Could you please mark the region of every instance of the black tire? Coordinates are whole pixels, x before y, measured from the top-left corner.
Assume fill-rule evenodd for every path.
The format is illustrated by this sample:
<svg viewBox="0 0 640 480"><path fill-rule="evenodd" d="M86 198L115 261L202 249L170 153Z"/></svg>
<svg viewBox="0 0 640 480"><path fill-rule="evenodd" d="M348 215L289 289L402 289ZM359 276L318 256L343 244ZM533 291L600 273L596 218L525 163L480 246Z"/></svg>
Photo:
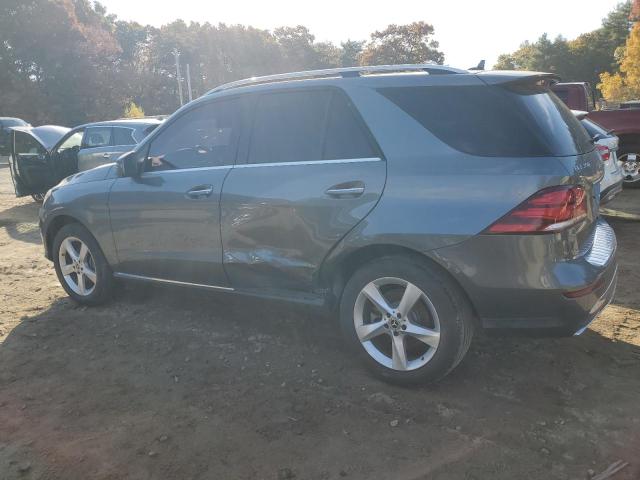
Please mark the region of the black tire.
<svg viewBox="0 0 640 480"><path fill-rule="evenodd" d="M430 268L427 263L410 257L396 256L388 256L373 261L359 268L347 282L340 303L340 322L344 336L348 344L358 354L373 373L384 380L403 385L435 382L446 376L461 362L468 350L473 336L473 313L468 301L457 285L446 275L435 268ZM381 364L368 353L358 337L354 323L354 310L358 296L365 286L371 282L386 277L393 277L407 281L416 286L427 296L435 310L439 319L440 339L435 352L427 363L413 370L397 370Z"/></svg>
<svg viewBox="0 0 640 480"><path fill-rule="evenodd" d="M114 280L111 269L107 262L101 249L96 240L86 228L77 223L71 223L62 227L53 240L52 251L52 255L56 273L62 286L70 297L78 303L85 305L93 306L101 304L107 301L111 298L114 284ZM59 255L61 244L68 238L80 239L88 248L92 261L92 265L95 269L96 281L91 292L85 295L81 295L74 291L67 282L61 270L60 259Z"/></svg>

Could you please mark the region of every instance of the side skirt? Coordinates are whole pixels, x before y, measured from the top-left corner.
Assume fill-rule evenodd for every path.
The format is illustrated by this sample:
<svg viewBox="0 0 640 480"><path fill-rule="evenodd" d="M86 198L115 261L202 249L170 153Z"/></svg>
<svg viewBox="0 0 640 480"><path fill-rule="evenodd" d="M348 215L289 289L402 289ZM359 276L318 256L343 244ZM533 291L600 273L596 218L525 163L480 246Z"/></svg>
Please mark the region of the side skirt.
<svg viewBox="0 0 640 480"><path fill-rule="evenodd" d="M316 307L324 307L328 305L327 297L321 294L283 290L261 289L235 289L231 287L225 287L164 279L160 278L150 277L119 272L114 272L113 276L118 279L156 283L168 285L226 292L258 298L296 303Z"/></svg>

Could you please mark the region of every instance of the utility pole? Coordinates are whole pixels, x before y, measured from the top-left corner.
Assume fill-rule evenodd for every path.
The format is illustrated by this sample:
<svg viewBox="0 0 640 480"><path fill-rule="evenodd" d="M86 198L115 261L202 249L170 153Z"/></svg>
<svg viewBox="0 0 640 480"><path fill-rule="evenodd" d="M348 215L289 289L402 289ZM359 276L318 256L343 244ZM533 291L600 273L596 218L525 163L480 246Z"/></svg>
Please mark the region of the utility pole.
<svg viewBox="0 0 640 480"><path fill-rule="evenodd" d="M188 97L190 103L193 100L192 93L191 81L190 68L190 64L186 63L186 76L188 92Z"/></svg>
<svg viewBox="0 0 640 480"><path fill-rule="evenodd" d="M178 92L180 104L180 106L183 106L184 102L183 97L182 84L181 80L180 65L179 61L180 53L177 48L174 48L173 53L175 57L176 65L176 74L178 86Z"/></svg>

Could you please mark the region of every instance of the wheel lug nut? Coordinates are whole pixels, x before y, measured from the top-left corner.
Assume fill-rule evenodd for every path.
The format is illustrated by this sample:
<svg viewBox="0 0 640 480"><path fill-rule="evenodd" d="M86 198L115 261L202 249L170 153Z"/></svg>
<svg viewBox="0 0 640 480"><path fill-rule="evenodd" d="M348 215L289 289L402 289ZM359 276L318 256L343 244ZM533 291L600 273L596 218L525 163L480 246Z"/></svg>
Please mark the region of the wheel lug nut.
<svg viewBox="0 0 640 480"><path fill-rule="evenodd" d="M406 325L402 325L402 330L406 330L407 328L407 326Z"/></svg>

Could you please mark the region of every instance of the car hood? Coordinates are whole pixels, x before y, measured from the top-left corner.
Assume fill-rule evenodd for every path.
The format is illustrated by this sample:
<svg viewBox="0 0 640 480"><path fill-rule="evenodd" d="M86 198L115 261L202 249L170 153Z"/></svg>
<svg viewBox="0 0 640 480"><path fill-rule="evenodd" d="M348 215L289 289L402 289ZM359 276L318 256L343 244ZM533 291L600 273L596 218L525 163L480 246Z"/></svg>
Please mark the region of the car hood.
<svg viewBox="0 0 640 480"><path fill-rule="evenodd" d="M47 151L51 151L51 150L63 136L67 134L71 129L66 127L51 125L44 125L46 126L33 127L27 126L15 127L11 127L12 130L23 132L28 134L34 137Z"/></svg>
<svg viewBox="0 0 640 480"><path fill-rule="evenodd" d="M108 178L117 178L117 167L115 163L111 163L109 164L102 165L95 168L74 174L62 180L58 185L58 187L62 187L66 185L91 182L104 180Z"/></svg>

